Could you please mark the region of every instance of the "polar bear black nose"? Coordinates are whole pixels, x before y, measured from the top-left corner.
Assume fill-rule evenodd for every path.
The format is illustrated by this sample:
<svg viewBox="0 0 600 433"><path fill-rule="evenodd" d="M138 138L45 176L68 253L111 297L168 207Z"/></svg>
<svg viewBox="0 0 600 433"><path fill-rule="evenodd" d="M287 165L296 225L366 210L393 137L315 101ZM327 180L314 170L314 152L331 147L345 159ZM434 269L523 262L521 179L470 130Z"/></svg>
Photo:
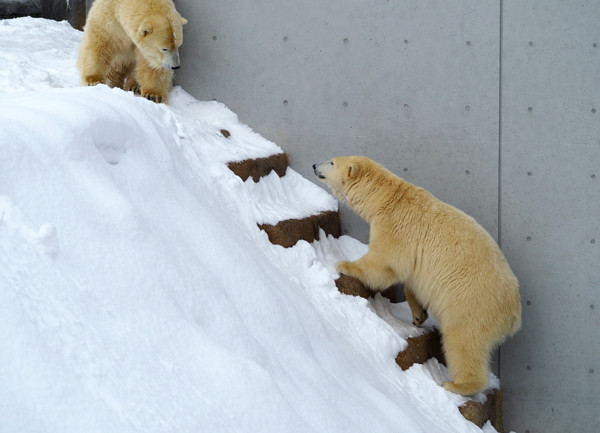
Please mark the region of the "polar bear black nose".
<svg viewBox="0 0 600 433"><path fill-rule="evenodd" d="M178 66L172 66L171 68L172 70L176 70L180 68L179 64Z"/></svg>
<svg viewBox="0 0 600 433"><path fill-rule="evenodd" d="M317 167L317 164L313 164L313 169L316 176L320 179L325 179L325 176L321 173Z"/></svg>

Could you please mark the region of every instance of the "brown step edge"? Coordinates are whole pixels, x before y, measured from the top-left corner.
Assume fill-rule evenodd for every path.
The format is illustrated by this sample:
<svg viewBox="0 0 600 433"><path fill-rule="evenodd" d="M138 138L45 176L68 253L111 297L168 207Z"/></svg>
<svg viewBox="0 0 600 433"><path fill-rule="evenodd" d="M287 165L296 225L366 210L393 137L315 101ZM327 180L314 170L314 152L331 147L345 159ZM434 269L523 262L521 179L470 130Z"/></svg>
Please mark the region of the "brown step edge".
<svg viewBox="0 0 600 433"><path fill-rule="evenodd" d="M232 171L244 181L245 181L251 176L254 182L258 182L260 178L265 176L274 171L281 177L284 176L289 165L289 159L287 153L282 153L263 158L254 159L250 159L238 162L231 162L227 164L229 169Z"/></svg>
<svg viewBox="0 0 600 433"><path fill-rule="evenodd" d="M338 238L341 234L341 227L339 213L336 211L324 211L319 214L310 216L302 219L292 219L281 221L277 225L263 224L258 224L259 228L267 233L271 243L288 248L293 246L300 240L304 240L308 242L312 242L319 239L319 232L321 228L327 235L332 235Z"/></svg>
<svg viewBox="0 0 600 433"><path fill-rule="evenodd" d="M374 292L367 288L361 281L354 277L343 274L341 274L339 278L335 282L336 286L340 292L349 295L362 297L366 299L373 296ZM392 303L396 303L395 289L393 287L381 292L381 295L389 299Z"/></svg>
<svg viewBox="0 0 600 433"><path fill-rule="evenodd" d="M442 349L440 334L435 329L434 331L415 337L407 339L408 346L404 351L400 352L396 358L396 363L404 370L406 370L415 364L422 364L431 358L436 358L440 363L445 364L445 361Z"/></svg>
<svg viewBox="0 0 600 433"><path fill-rule="evenodd" d="M466 419L472 422L480 428L489 420L496 430L500 433L504 433L503 414L503 391L500 389L495 389L488 392L484 403L479 403L472 401L467 402L464 406L458 408L459 410Z"/></svg>

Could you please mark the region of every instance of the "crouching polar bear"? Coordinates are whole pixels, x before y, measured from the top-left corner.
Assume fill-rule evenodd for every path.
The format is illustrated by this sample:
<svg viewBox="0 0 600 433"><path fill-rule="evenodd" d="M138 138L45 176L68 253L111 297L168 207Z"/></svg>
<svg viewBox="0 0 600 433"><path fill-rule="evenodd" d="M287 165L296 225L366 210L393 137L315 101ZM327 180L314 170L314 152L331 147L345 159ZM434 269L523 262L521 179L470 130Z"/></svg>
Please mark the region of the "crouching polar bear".
<svg viewBox="0 0 600 433"><path fill-rule="evenodd" d="M365 157L339 157L313 166L315 174L330 187L332 191L370 224L370 240L367 254L355 262L342 261L337 264L338 272L356 277L372 290L382 290L400 282L405 283L405 294L413 315L414 323L419 326L426 320L429 308L439 321L445 357L453 380L443 384L446 389L458 394L469 395L483 390L488 384L490 354L495 347L521 328L521 304L517 280L496 242L475 220L461 211L437 199L427 191L401 179L377 163Z"/></svg>
<svg viewBox="0 0 600 433"><path fill-rule="evenodd" d="M172 85L173 71L180 67L179 54L178 50L183 41L182 25L188 22L176 10L172 0L95 0L89 12L79 53L78 64L83 85L107 84L111 86L133 91L155 102L167 102L169 91Z"/></svg>

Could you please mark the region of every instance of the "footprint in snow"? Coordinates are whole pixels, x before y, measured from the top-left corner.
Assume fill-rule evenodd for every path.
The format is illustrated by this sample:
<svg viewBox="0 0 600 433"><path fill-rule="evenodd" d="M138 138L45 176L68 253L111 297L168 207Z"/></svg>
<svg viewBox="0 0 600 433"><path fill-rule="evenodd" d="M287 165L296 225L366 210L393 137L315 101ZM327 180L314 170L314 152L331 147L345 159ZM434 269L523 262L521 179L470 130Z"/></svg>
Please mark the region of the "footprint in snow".
<svg viewBox="0 0 600 433"><path fill-rule="evenodd" d="M120 145L112 143L96 143L95 146L107 163L111 165L117 165L120 161L122 157L126 152L126 148L125 145Z"/></svg>

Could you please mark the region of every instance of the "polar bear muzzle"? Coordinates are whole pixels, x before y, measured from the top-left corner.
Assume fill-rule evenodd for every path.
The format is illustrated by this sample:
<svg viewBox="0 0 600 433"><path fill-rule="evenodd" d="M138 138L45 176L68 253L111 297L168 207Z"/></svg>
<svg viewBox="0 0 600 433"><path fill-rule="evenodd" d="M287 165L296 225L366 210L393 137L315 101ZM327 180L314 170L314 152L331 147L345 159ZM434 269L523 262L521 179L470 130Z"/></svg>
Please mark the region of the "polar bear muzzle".
<svg viewBox="0 0 600 433"><path fill-rule="evenodd" d="M325 162L317 163L313 164L313 169L316 176L320 179L326 179L326 175L329 170L334 167L334 162L331 160Z"/></svg>
<svg viewBox="0 0 600 433"><path fill-rule="evenodd" d="M166 69L176 70L180 68L180 62L178 50L175 48L176 49L165 51L164 57L163 64Z"/></svg>

